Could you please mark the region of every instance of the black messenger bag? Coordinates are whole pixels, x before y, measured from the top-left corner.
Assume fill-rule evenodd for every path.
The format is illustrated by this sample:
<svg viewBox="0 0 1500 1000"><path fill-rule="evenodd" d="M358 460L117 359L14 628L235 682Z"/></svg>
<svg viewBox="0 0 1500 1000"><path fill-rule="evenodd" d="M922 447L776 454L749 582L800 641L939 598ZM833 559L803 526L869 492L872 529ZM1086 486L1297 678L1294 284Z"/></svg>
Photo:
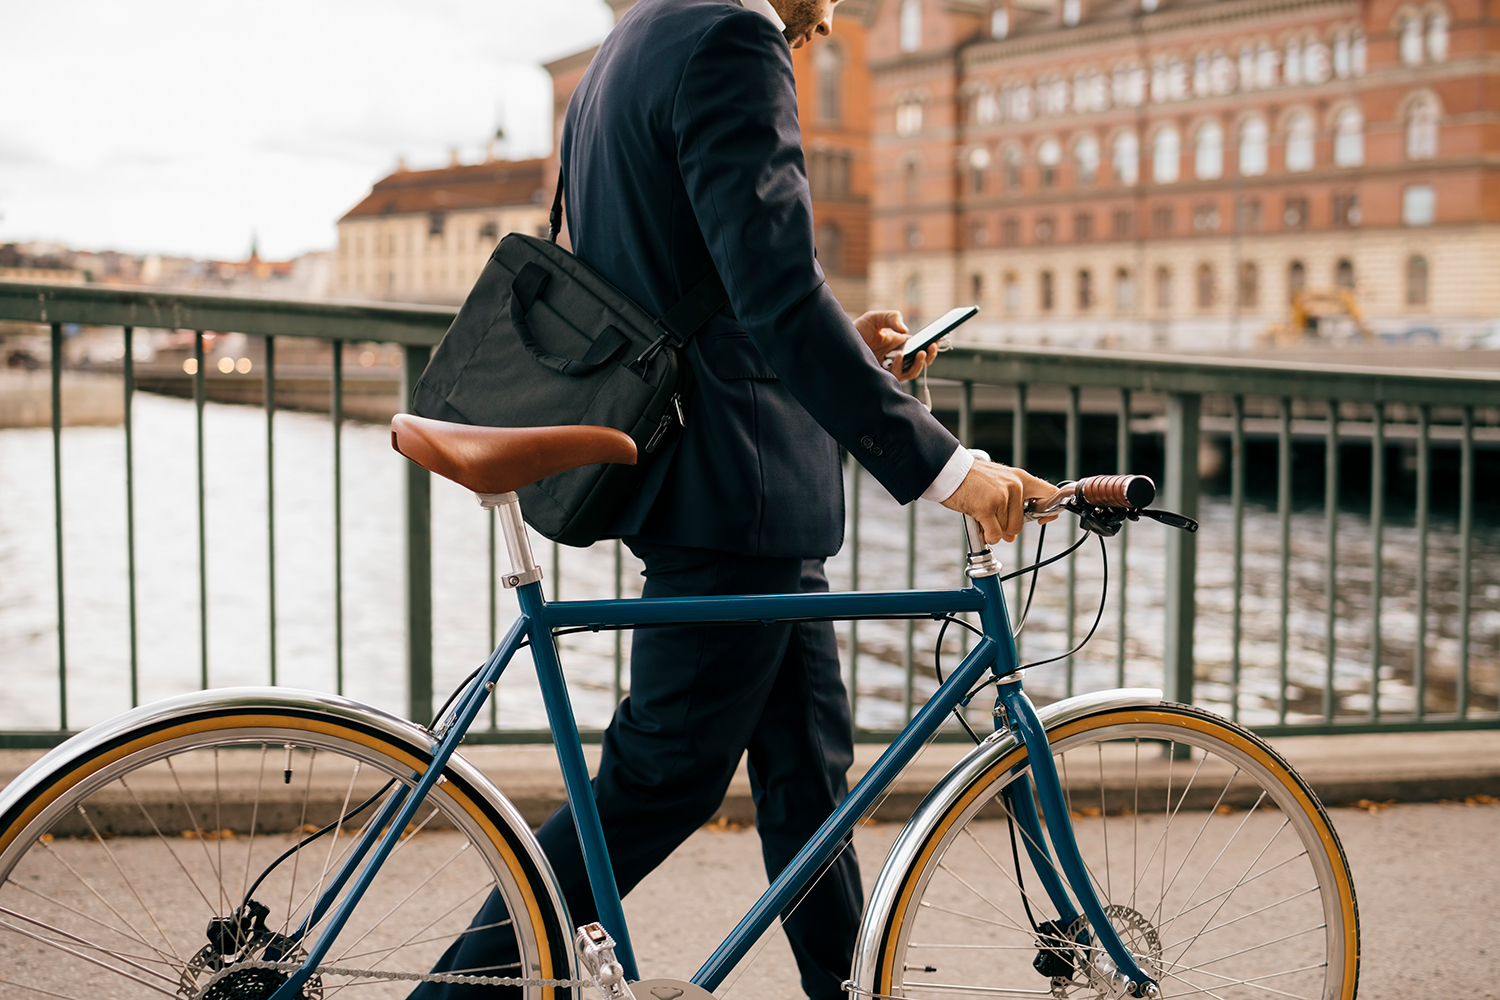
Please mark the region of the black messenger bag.
<svg viewBox="0 0 1500 1000"><path fill-rule="evenodd" d="M412 392L412 412L425 417L485 426L599 425L620 429L634 438L638 452L637 465L591 465L559 473L518 491L524 517L540 534L566 545L587 546L597 540L640 483L654 453L683 423L693 375L680 349L728 299L714 269L660 318L654 318L556 242L513 233L501 240ZM552 213L551 235L559 231L561 180Z"/></svg>

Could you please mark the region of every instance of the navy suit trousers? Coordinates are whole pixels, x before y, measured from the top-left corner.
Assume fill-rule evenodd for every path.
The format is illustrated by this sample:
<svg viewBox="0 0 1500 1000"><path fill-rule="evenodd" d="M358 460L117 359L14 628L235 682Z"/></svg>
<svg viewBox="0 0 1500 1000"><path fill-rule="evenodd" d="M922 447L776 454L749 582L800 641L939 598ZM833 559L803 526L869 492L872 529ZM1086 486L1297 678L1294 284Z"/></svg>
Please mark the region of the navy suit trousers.
<svg viewBox="0 0 1500 1000"><path fill-rule="evenodd" d="M636 630L632 646L630 695L619 707L605 735L601 764L593 786L619 889L626 894L718 810L742 755L746 754L767 878L777 876L847 794L846 772L852 761L852 723L830 622L656 628ZM815 1000L843 998L839 985L847 976L863 903L858 868L852 845L847 844L812 887L782 918L808 996ZM827 591L822 560L757 557L639 542L630 546L645 563L646 597ZM548 819L537 835L557 875L576 926L597 918L570 810L564 805ZM497 931L478 931L457 940L439 964L440 971L494 968L514 959L514 946ZM480 991L425 984L412 994L413 1000L466 1000ZM472 922L477 928L504 920L503 905L494 893Z"/></svg>

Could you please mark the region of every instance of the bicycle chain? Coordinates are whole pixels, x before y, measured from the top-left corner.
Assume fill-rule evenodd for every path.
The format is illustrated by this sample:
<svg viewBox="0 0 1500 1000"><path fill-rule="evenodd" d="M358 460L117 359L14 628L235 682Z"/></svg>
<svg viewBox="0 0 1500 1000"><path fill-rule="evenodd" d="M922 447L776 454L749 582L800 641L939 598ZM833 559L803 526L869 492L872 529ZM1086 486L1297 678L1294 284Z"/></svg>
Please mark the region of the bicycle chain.
<svg viewBox="0 0 1500 1000"><path fill-rule="evenodd" d="M472 975L445 973L414 973L329 966L317 966L312 974L393 981L430 982L458 985L576 988L594 986L593 982L579 979L554 979ZM246 970L263 969L286 973L294 972L301 968L301 962L275 962L260 960L252 960L234 964L216 972L195 996L203 998L217 982L233 973Z"/></svg>

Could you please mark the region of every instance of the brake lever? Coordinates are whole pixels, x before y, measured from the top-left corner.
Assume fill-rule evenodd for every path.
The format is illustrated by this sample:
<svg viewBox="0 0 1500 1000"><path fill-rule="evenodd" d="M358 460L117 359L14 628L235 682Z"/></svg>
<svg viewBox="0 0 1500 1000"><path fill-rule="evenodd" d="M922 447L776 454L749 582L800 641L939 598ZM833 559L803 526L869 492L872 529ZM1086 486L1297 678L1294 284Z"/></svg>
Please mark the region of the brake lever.
<svg viewBox="0 0 1500 1000"><path fill-rule="evenodd" d="M1199 528L1199 522L1187 516L1173 512L1150 508L1146 508L1131 512L1131 518L1135 519L1139 516L1145 516L1166 526L1185 530L1191 533L1196 533Z"/></svg>

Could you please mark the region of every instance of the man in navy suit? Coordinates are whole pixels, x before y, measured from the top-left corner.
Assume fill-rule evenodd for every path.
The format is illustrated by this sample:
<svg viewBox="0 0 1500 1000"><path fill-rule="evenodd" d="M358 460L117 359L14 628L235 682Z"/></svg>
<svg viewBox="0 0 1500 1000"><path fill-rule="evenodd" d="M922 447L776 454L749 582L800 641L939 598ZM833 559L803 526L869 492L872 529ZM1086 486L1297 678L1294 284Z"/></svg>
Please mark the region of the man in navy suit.
<svg viewBox="0 0 1500 1000"><path fill-rule="evenodd" d="M875 313L851 323L827 286L815 257L813 220L798 123L791 50L830 32L835 0L639 0L604 41L570 102L560 148L573 252L651 314L661 315L715 268L730 299L686 348L696 381L681 433L656 456L641 489L612 527L645 563L646 597L828 590L822 563L843 541L842 445L901 503L928 498L977 517L990 540L1012 539L1021 527L1023 498L1050 495L1052 487L1019 470L976 460L877 360L905 340L899 313ZM845 796L853 730L830 623L780 623L760 626L642 629L633 638L630 692L607 730L594 789L619 888L625 894L718 809L740 759L747 755L766 872L773 879ZM847 846L797 906L782 915L807 995L817 1000L842 997L863 902L854 850ZM571 813L564 806L538 832L577 926L596 919ZM470 970L503 965L493 934L471 933L453 944L439 968ZM504 917L494 896L473 924L488 927Z"/></svg>

